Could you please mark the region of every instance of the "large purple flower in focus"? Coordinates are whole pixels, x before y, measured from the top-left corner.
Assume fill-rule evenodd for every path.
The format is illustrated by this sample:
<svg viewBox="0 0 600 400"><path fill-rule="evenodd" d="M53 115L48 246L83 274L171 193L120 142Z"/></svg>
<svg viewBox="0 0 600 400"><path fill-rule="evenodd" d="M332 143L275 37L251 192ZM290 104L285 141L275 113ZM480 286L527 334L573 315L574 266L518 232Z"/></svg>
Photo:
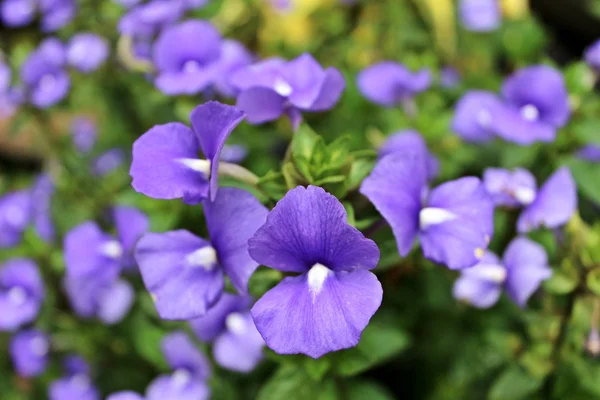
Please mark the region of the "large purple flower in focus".
<svg viewBox="0 0 600 400"><path fill-rule="evenodd" d="M470 31L479 32L487 32L495 30L500 26L501 20L501 13L499 0L460 0L458 12L460 21L464 28Z"/></svg>
<svg viewBox="0 0 600 400"><path fill-rule="evenodd" d="M293 60L287 61L276 58L268 59L238 70L231 78L230 83L240 92L237 99L237 106L246 112L248 121L253 124L258 124L278 119L283 114L288 115L296 129L301 120L301 112L315 112L329 110L337 103L345 87L345 81L338 69L331 67L324 70L310 54L306 53Z"/></svg>
<svg viewBox="0 0 600 400"><path fill-rule="evenodd" d="M256 302L251 311L256 327L269 347L279 354L305 354L315 359L329 352L355 346L359 341L362 332L382 302L382 286L370 270L376 267L379 259L379 250L374 242L366 238L356 229L347 223L345 209L338 199L318 187L310 186L308 188L298 187L288 192L269 214L266 222L249 241L249 253L256 262L281 271L297 274L285 278Z"/></svg>
<svg viewBox="0 0 600 400"><path fill-rule="evenodd" d="M46 368L48 360L48 355L50 347L50 338L46 334L34 329L18 332L13 337L10 343L10 351L15 369L19 375L26 377L33 377L38 376L44 372Z"/></svg>
<svg viewBox="0 0 600 400"><path fill-rule="evenodd" d="M502 169L490 168L484 172L484 182L486 189L492 197L496 205L510 207L524 207L517 223L518 232L524 233L543 226L549 228L556 228L565 224L575 213L577 206L577 193L576 186L569 169L564 167L554 173L541 188L537 189L535 179L529 171L522 169L511 171Z"/></svg>
<svg viewBox="0 0 600 400"><path fill-rule="evenodd" d="M159 314L163 319L190 319L204 315L221 297L224 285L224 274L227 274L236 290L243 294L247 293L248 280L258 265L248 254L247 241L264 222L268 211L253 195L243 190L234 188L222 188L213 202L206 200L203 205L210 238L210 242L196 236L185 230L180 230L163 233L150 233L143 236L135 249L135 258L139 266L145 285L153 297Z"/></svg>
<svg viewBox="0 0 600 400"><path fill-rule="evenodd" d="M137 139L133 146L133 160L131 165L130 174L133 179L132 185L135 190L152 198L165 199L183 198L186 204L196 204L209 197L213 200L217 193L218 183L218 173L220 153L229 135L244 117L244 112L234 107L211 101L195 108L190 115L193 130L180 123L171 123L155 126ZM198 158L201 149L206 159Z"/></svg>
<svg viewBox="0 0 600 400"><path fill-rule="evenodd" d="M216 362L223 367L232 370L242 372L251 372L263 357L264 341L256 328L249 311L252 298L245 296L238 296L224 293L216 304L202 317L194 319L190 322L193 331L202 341L214 341L213 352Z"/></svg>
<svg viewBox="0 0 600 400"><path fill-rule="evenodd" d="M521 307L525 306L527 301L545 279L551 276L552 272L548 265L547 255L543 247L536 243L524 237L518 237L509 244L502 261L489 251L476 266L461 271L461 276L455 283L453 292L455 298L467 301L478 308L488 308L496 303L503 289L505 289L510 298Z"/></svg>
<svg viewBox="0 0 600 400"><path fill-rule="evenodd" d="M365 179L360 190L374 205L391 226L395 237L400 255L405 256L409 253L417 236L426 258L445 265L452 269L467 268L477 263L484 254L493 233L493 217L494 205L481 181L474 177L465 177L444 183L428 193L427 182L427 165L418 153L404 153L387 155L377 163L370 176Z"/></svg>
<svg viewBox="0 0 600 400"><path fill-rule="evenodd" d="M364 69L359 75L357 79L358 88L367 99L373 102L387 107L391 107L407 103L417 94L426 90L431 85L431 75L429 71L424 69L414 73L403 65L396 62L388 61L384 61Z"/></svg>
<svg viewBox="0 0 600 400"><path fill-rule="evenodd" d="M28 259L13 259L4 263L0 268L0 331L10 330L14 330L25 324L33 321L37 316L44 298L44 285L36 264L32 261Z"/></svg>

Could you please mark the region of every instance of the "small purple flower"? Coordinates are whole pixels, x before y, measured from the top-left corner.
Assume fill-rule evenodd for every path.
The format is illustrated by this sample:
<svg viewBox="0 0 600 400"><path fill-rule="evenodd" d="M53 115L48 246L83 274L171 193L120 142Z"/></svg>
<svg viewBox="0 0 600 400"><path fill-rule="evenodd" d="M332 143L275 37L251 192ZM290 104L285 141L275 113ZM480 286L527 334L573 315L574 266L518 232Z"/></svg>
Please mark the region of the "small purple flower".
<svg viewBox="0 0 600 400"><path fill-rule="evenodd" d="M238 164L243 162L248 154L248 150L245 146L241 145L237 145L224 145L222 149L220 157L220 161L231 163L235 163Z"/></svg>
<svg viewBox="0 0 600 400"><path fill-rule="evenodd" d="M52 242L55 238L55 231L54 224L52 220L51 203L55 188L54 184L49 176L45 174L38 176L31 189L31 196L36 201L32 201L32 214L33 224L38 235L42 239L47 242Z"/></svg>
<svg viewBox="0 0 600 400"><path fill-rule="evenodd" d="M305 354L316 359L329 352L355 346L359 341L361 334L380 305L382 298L382 286L370 270L376 267L379 259L379 250L374 242L366 238L356 229L347 223L346 211L338 199L318 187L310 186L308 188L300 187L290 190L268 215L267 221L249 241L249 253L256 262L281 271L299 274L284 278L280 283L262 296L253 307L251 311L256 327L269 347L279 354Z"/></svg>
<svg viewBox="0 0 600 400"><path fill-rule="evenodd" d="M63 367L68 377L69 376L74 376L80 374L88 376L90 375L90 367L86 360L82 357L76 354L72 354L65 357L63 361Z"/></svg>
<svg viewBox="0 0 600 400"><path fill-rule="evenodd" d="M227 97L234 97L238 92L234 86L230 82L232 77L238 70L249 65L253 62L253 55L240 43L233 40L223 40L221 43L220 57L218 61L217 74L214 81L214 87L220 94Z"/></svg>
<svg viewBox="0 0 600 400"><path fill-rule="evenodd" d="M35 16L36 8L36 0L3 0L0 6L0 19L5 26L10 27L21 27L27 25L32 22Z"/></svg>
<svg viewBox="0 0 600 400"><path fill-rule="evenodd" d="M67 95L70 85L70 79L68 74L64 67L65 59L65 50L62 44L56 38L49 38L44 41L37 50L31 53L24 63L21 70L21 78L27 89L28 98L31 103L37 107L46 108L59 102Z"/></svg>
<svg viewBox="0 0 600 400"><path fill-rule="evenodd" d="M197 94L212 84L215 80L221 66L218 62L220 57L221 45L221 35L210 23L199 20L189 20L167 28L160 34L153 47L153 61L157 70L156 85L162 92L168 95L187 94ZM202 38L202 45L198 46L198 38Z"/></svg>
<svg viewBox="0 0 600 400"><path fill-rule="evenodd" d="M241 372L250 372L263 358L264 341L256 328L249 312L249 308L251 304L251 298L224 293L216 304L202 317L190 321L192 329L201 340L208 341L214 341L213 352L216 362L221 366L228 369Z"/></svg>
<svg viewBox="0 0 600 400"><path fill-rule="evenodd" d="M387 155L397 153L405 153L414 154L426 161L427 179L430 180L434 179L437 175L439 171L439 162L437 159L429 150L426 143L421 134L416 131L410 129L397 132L389 136L378 151L379 157L382 158Z"/></svg>
<svg viewBox="0 0 600 400"><path fill-rule="evenodd" d="M581 159L592 162L596 163L600 162L600 145L594 144L588 144L580 149L576 152L576 156Z"/></svg>
<svg viewBox="0 0 600 400"><path fill-rule="evenodd" d="M114 148L105 152L93 160L91 168L94 175L100 176L105 175L115 170L125 163L125 154L123 150L119 148Z"/></svg>
<svg viewBox="0 0 600 400"><path fill-rule="evenodd" d="M512 207L524 207L522 212L517 222L518 232L524 233L543 226L550 228L556 228L565 224L575 213L577 206L577 193L575 183L568 168L564 166L554 173L539 190L536 190L535 178L526 170L518 169L512 172L507 170L490 168L484 172L484 182L485 186L497 205Z"/></svg>
<svg viewBox="0 0 600 400"><path fill-rule="evenodd" d="M494 116L497 114L496 109L501 106L501 101L495 94L487 91L472 90L466 93L457 104L452 124L452 130L465 140L472 142L485 142L493 139L495 134L494 125Z"/></svg>
<svg viewBox="0 0 600 400"><path fill-rule="evenodd" d="M100 36L92 33L78 33L71 38L67 46L66 53L67 63L82 72L87 73L94 71L100 67L105 61L109 54L109 49L108 42Z"/></svg>
<svg viewBox="0 0 600 400"><path fill-rule="evenodd" d="M237 100L237 106L246 112L248 121L253 124L258 124L278 119L283 114L287 114L296 129L301 120L301 112L315 112L329 110L337 103L345 87L345 81L339 70L331 67L324 70L310 54L306 53L293 60L287 61L275 58L265 60L238 70L231 78L230 83L240 91Z"/></svg>
<svg viewBox="0 0 600 400"><path fill-rule="evenodd" d="M131 391L123 391L121 392L113 393L106 398L106 400L144 400L144 397L135 392Z"/></svg>
<svg viewBox="0 0 600 400"><path fill-rule="evenodd" d="M148 386L145 399L148 400L208 400L210 397L210 390L208 386L205 382L190 379L188 374L176 372L170 376L162 375L157 378Z"/></svg>
<svg viewBox="0 0 600 400"><path fill-rule="evenodd" d="M11 331L16 329L23 325L34 321L37 316L44 298L44 285L36 264L32 261L28 259L13 259L4 263L0 268L0 331Z"/></svg>
<svg viewBox="0 0 600 400"><path fill-rule="evenodd" d="M600 71L600 40L597 40L590 46L585 50L584 55L584 60L590 67L596 71Z"/></svg>
<svg viewBox="0 0 600 400"><path fill-rule="evenodd" d="M0 198L0 248L14 247L21 241L22 235L29 224L32 216L32 202L31 193L25 189L21 191L11 192Z"/></svg>
<svg viewBox="0 0 600 400"><path fill-rule="evenodd" d="M73 142L77 150L81 153L89 153L95 145L97 137L97 128L95 122L91 119L87 117L76 117L71 124L71 133L73 137Z"/></svg>
<svg viewBox="0 0 600 400"><path fill-rule="evenodd" d="M14 335L10 344L10 351L15 369L19 375L26 377L34 377L43 373L46 368L48 355L50 347L50 338L45 334L37 330L32 329L20 332Z"/></svg>
<svg viewBox="0 0 600 400"><path fill-rule="evenodd" d="M504 259L500 261L497 256L490 252L485 255L477 265L461 271L461 276L455 283L453 292L455 298L467 301L478 308L489 308L497 302L503 288L514 302L521 307L525 307L527 301L545 279L551 276L552 272L548 265L547 255L543 247L536 243L524 237L518 237L510 243L504 255Z"/></svg>
<svg viewBox="0 0 600 400"><path fill-rule="evenodd" d="M100 400L100 395L97 389L93 385L90 379L90 377L84 374L79 374L65 377L53 382L50 386L49 391L49 400Z"/></svg>
<svg viewBox="0 0 600 400"><path fill-rule="evenodd" d="M396 106L400 104L404 104L409 101L417 94L426 90L431 85L431 75L428 69L423 69L415 73L412 72L402 64L390 61L384 61L364 69L359 75L357 79L358 88L365 97L372 102L388 107Z"/></svg>
<svg viewBox="0 0 600 400"><path fill-rule="evenodd" d="M246 294L248 281L258 264L248 256L247 241L264 222L268 211L253 195L240 189L230 188L222 188L213 202L206 200L203 205L211 243L184 230L180 230L163 233L148 233L139 241L135 251L135 258L139 266L146 287L152 295L159 314L163 319L190 319L204 315L218 300L223 292L224 282L224 272L228 275L234 287L242 294Z"/></svg>
<svg viewBox="0 0 600 400"><path fill-rule="evenodd" d="M153 0L147 3L139 5L129 10L122 18L119 22L119 33L141 39L150 39L163 29L177 21L183 14L185 10L181 1L177 0Z"/></svg>
<svg viewBox="0 0 600 400"><path fill-rule="evenodd" d="M478 262L484 254L493 233L493 216L494 206L492 201L480 180L474 177L465 177L444 183L428 193L426 174L426 165L418 154L391 154L378 161L370 176L365 179L360 190L374 205L391 226L397 242L398 250L401 256L406 256L410 251L416 238L419 237L422 250L426 258L445 265L452 269L460 269L472 266Z"/></svg>
<svg viewBox="0 0 600 400"><path fill-rule="evenodd" d="M499 0L460 0L459 5L459 19L465 29L475 32L489 32L495 30L500 26L501 20L501 12L499 2Z"/></svg>
<svg viewBox="0 0 600 400"><path fill-rule="evenodd" d="M171 123L155 126L137 139L133 146L133 160L131 165L130 174L133 179L132 185L135 190L152 198L165 199L183 198L185 204L196 204L209 197L213 200L217 194L219 157L225 142L232 131L244 117L244 112L234 107L211 101L195 108L190 115L193 130L180 123ZM200 149L207 159L198 159Z"/></svg>
<svg viewBox="0 0 600 400"><path fill-rule="evenodd" d="M126 315L134 302L135 293L133 288L126 280L113 278L113 279L101 276L97 279L89 278L73 278L67 276L64 281L65 290L71 304L76 314L84 318L89 318L96 317L108 325L120 322Z"/></svg>
<svg viewBox="0 0 600 400"><path fill-rule="evenodd" d="M44 32L53 32L63 27L73 19L78 9L74 0L39 0L39 7L42 15L41 22L41 30Z"/></svg>
<svg viewBox="0 0 600 400"><path fill-rule="evenodd" d="M444 67L440 73L440 85L444 88L450 89L458 86L461 81L461 77L459 72L455 68L449 67Z"/></svg>

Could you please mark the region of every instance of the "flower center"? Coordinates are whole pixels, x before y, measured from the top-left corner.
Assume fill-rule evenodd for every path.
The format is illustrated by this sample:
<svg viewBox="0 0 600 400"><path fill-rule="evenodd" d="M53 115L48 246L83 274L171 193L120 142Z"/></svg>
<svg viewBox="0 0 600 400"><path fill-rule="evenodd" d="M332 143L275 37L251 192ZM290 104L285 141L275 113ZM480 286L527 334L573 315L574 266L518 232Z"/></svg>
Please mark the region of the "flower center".
<svg viewBox="0 0 600 400"><path fill-rule="evenodd" d="M317 294L321 291L325 281L333 272L328 268L320 263L316 263L308 272L308 283L309 289L313 294Z"/></svg>
<svg viewBox="0 0 600 400"><path fill-rule="evenodd" d="M274 90L280 95L286 97L290 95L293 91L293 89L291 85L283 79L278 77L275 81L274 86Z"/></svg>
<svg viewBox="0 0 600 400"><path fill-rule="evenodd" d="M514 196L518 201L524 205L528 205L530 204L535 200L536 194L534 190L530 188L524 187L518 187L514 192Z"/></svg>
<svg viewBox="0 0 600 400"><path fill-rule="evenodd" d="M211 246L205 246L191 253L186 256L186 262L188 266L193 267L200 267L204 268L208 271L211 271L217 263L217 257L216 250Z"/></svg>
<svg viewBox="0 0 600 400"><path fill-rule="evenodd" d="M122 245L117 241L115 240L112 240L108 241L102 245L102 254L109 258L114 259L119 259L123 254L123 249Z"/></svg>
<svg viewBox="0 0 600 400"><path fill-rule="evenodd" d="M45 356L48 352L49 348L49 345L48 340L42 337L35 337L31 340L30 344L30 348L33 354L39 357L41 357Z"/></svg>
<svg viewBox="0 0 600 400"><path fill-rule="evenodd" d="M536 121L539 119L539 111L537 107L531 104L527 104L520 109L521 116L526 120L531 122Z"/></svg>
<svg viewBox="0 0 600 400"><path fill-rule="evenodd" d="M479 125L483 128L489 128L492 122L492 116L488 109L483 108L477 112L476 116L476 120Z"/></svg>
<svg viewBox="0 0 600 400"><path fill-rule="evenodd" d="M207 179L210 177L210 173L211 163L209 160L201 159L184 158L180 158L176 160L182 164L186 167L194 171L202 173Z"/></svg>
<svg viewBox="0 0 600 400"><path fill-rule="evenodd" d="M172 381L174 385L175 386L180 388L186 385L190 382L191 378L191 375L189 371L185 369L181 368L176 370L175 370L173 374L172 375Z"/></svg>
<svg viewBox="0 0 600 400"><path fill-rule="evenodd" d="M189 60L184 63L182 68L184 73L193 73L197 72L201 70L201 66L199 62L195 60Z"/></svg>
<svg viewBox="0 0 600 400"><path fill-rule="evenodd" d="M456 219L457 215L447 210L441 208L431 207L425 207L420 211L419 216L419 225L421 230L425 230L431 226L441 224Z"/></svg>
<svg viewBox="0 0 600 400"><path fill-rule="evenodd" d="M505 267L501 265L490 264L488 265L482 265L475 270L472 270L472 274L478 278L486 281L499 284L504 283L507 277L507 271Z"/></svg>
<svg viewBox="0 0 600 400"><path fill-rule="evenodd" d="M26 291L23 287L17 286L15 286L10 289L9 288L7 295L8 297L8 301L12 304L16 306L19 306L26 302L27 297L27 293Z"/></svg>
<svg viewBox="0 0 600 400"><path fill-rule="evenodd" d="M226 322L225 323L228 330L232 333L236 335L240 335L244 334L246 330L246 326L244 317L240 313L234 312L229 314L226 318Z"/></svg>

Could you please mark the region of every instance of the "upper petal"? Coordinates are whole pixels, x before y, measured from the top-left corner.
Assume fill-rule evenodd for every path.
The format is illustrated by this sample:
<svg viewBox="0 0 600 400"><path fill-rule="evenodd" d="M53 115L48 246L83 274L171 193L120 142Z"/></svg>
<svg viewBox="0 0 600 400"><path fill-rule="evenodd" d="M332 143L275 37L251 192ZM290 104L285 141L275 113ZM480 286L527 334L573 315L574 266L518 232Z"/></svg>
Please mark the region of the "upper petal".
<svg viewBox="0 0 600 400"><path fill-rule="evenodd" d="M211 374L210 365L205 356L183 331L176 331L166 336L162 341L161 346L163 353L169 364L173 370L184 369L192 373L194 379L205 380L209 378Z"/></svg>
<svg viewBox="0 0 600 400"><path fill-rule="evenodd" d="M286 98L278 94L273 89L262 87L254 87L242 91L238 96L236 104L239 108L243 110L247 115L248 122L252 124L259 124L277 119L284 111Z"/></svg>
<svg viewBox="0 0 600 400"><path fill-rule="evenodd" d="M396 105L401 99L401 94L397 87L401 84L402 77L408 73L406 69L398 63L392 62L382 62L367 68L360 72L357 79L358 88L365 97L371 101L377 103L390 107Z"/></svg>
<svg viewBox="0 0 600 400"><path fill-rule="evenodd" d="M225 322L228 315L233 312L239 312L247 310L251 304L251 298L246 296L241 296L224 293L219 300L204 316L191 320L190 323L192 330L201 341L212 341L221 333L225 330Z"/></svg>
<svg viewBox="0 0 600 400"><path fill-rule="evenodd" d="M218 336L214 343L213 352L215 360L221 367L240 372L250 372L263 359L263 349L265 344L252 319L249 312L244 314L236 314L237 317L235 331L229 330Z"/></svg>
<svg viewBox="0 0 600 400"><path fill-rule="evenodd" d="M497 96L493 93L485 91L469 91L460 99L455 108L455 113L452 122L452 130L465 140L475 142L482 142L491 140L494 136L493 134L494 110L500 102Z"/></svg>
<svg viewBox="0 0 600 400"><path fill-rule="evenodd" d="M143 213L134 207L118 206L113 209L113 217L116 230L119 240L123 248L125 266L131 267L135 264L133 257L133 253L135 245L142 235L148 231L149 227L149 218Z"/></svg>
<svg viewBox="0 0 600 400"><path fill-rule="evenodd" d="M343 76L338 69L330 67L325 70L325 76L316 99L310 107L310 111L323 111L331 109L339 100L345 88L346 84Z"/></svg>
<svg viewBox="0 0 600 400"><path fill-rule="evenodd" d="M425 141L419 132L410 129L397 132L389 136L379 149L379 156L383 157L389 154L396 153L413 153L426 160L427 172L427 179L434 179L438 172L439 168L439 163L435 156L430 152Z"/></svg>

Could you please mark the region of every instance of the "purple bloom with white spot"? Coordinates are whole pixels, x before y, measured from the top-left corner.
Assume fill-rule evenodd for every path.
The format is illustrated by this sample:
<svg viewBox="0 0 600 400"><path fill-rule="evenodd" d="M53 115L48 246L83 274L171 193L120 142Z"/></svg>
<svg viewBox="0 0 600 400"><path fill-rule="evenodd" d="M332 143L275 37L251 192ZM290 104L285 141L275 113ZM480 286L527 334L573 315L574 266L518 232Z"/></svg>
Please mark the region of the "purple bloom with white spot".
<svg viewBox="0 0 600 400"><path fill-rule="evenodd" d="M447 182L428 192L427 183L426 165L418 154L393 154L385 157L379 161L370 175L364 181L360 190L374 205L391 226L401 256L407 256L418 236L424 256L431 260L445 265L452 269L460 269L472 266L478 262L484 254L493 233L493 218L494 204L481 181L474 177L466 177Z"/></svg>
<svg viewBox="0 0 600 400"><path fill-rule="evenodd" d="M157 76L155 82L157 88L167 95L188 94L197 94L212 84L220 72L221 64L218 62L221 54L221 37L218 31L210 23L199 20L189 20L167 28L160 34L153 47L153 62L157 71ZM198 45L198 38L202 38L202 45Z"/></svg>
<svg viewBox="0 0 600 400"><path fill-rule="evenodd" d="M185 204L196 204L209 197L213 200L217 193L219 161L221 151L229 135L244 117L244 112L234 107L211 101L195 108L190 115L193 130L180 123L171 123L155 126L137 139L133 146L133 160L131 165L130 174L133 179L132 185L135 190L152 198L165 199L183 198ZM201 149L206 159L197 158Z"/></svg>
<svg viewBox="0 0 600 400"><path fill-rule="evenodd" d="M287 61L276 58L268 59L240 69L231 78L230 83L240 91L237 100L237 106L246 112L248 121L253 124L258 124L278 119L283 114L287 114L295 128L299 126L301 119L301 112L316 112L329 110L337 103L345 87L344 78L338 69L331 67L323 69L310 54L306 53L293 60Z"/></svg>
<svg viewBox="0 0 600 400"><path fill-rule="evenodd" d="M527 170L517 169L513 171L491 168L487 169L484 174L484 182L485 186L497 205L511 207L524 207L517 223L518 232L524 233L540 227L555 228L566 224L576 211L577 205L577 195L576 186L568 167L563 167L554 173L538 190L536 186L535 178Z"/></svg>
<svg viewBox="0 0 600 400"><path fill-rule="evenodd" d="M477 32L489 32L495 30L500 26L501 20L501 13L499 0L460 0L459 5L459 19L464 28L470 31Z"/></svg>
<svg viewBox="0 0 600 400"><path fill-rule="evenodd" d="M359 75L357 79L358 88L365 97L372 102L388 107L391 107L410 102L415 95L426 90L431 85L431 75L429 70L423 69L414 73L400 63L389 61L384 61L371 66L363 70Z"/></svg>
<svg viewBox="0 0 600 400"><path fill-rule="evenodd" d="M0 18L3 24L9 27L19 27L27 25L32 22L35 16L36 8L36 0L3 0L0 6Z"/></svg>
<svg viewBox="0 0 600 400"><path fill-rule="evenodd" d="M256 328L249 311L251 303L251 298L244 296L238 296L224 293L216 304L202 317L194 319L190 322L192 329L199 338L204 341L214 341L213 350L214 358L219 365L228 369L241 372L250 372L263 358L264 341Z"/></svg>
<svg viewBox="0 0 600 400"><path fill-rule="evenodd" d="M224 273L228 275L234 287L242 294L247 294L248 280L258 265L248 254L247 241L264 222L268 211L254 196L244 190L233 188L221 188L213 202L206 200L203 205L210 238L210 242L196 236L185 230L180 230L163 233L150 233L143 236L135 249L135 258L139 266L146 287L152 295L159 314L163 319L190 319L204 315L221 297L224 285Z"/></svg>
<svg viewBox="0 0 600 400"><path fill-rule="evenodd" d="M428 180L434 179L437 175L439 171L439 162L437 159L429 150L426 143L421 134L413 130L403 130L390 135L382 145L378 152L379 157L382 158L387 155L397 153L405 153L414 154L426 161L427 175Z"/></svg>
<svg viewBox="0 0 600 400"><path fill-rule="evenodd" d="M600 40L597 40L585 50L584 55L584 60L590 67L596 71L600 71Z"/></svg>
<svg viewBox="0 0 600 400"><path fill-rule="evenodd" d="M42 15L41 20L41 30L44 32L53 32L63 27L73 19L78 9L74 0L39 0L39 7Z"/></svg>
<svg viewBox="0 0 600 400"><path fill-rule="evenodd" d="M0 198L0 248L4 248L16 246L21 240L23 233L31 221L32 202L31 193L25 189L21 191L11 192Z"/></svg>
<svg viewBox="0 0 600 400"><path fill-rule="evenodd" d="M249 241L249 253L256 262L278 270L298 274L285 278L256 302L251 311L256 327L269 347L279 354L304 354L316 359L327 353L357 345L362 332L382 302L382 286L370 269L376 268L379 258L379 250L374 242L364 237L362 233L347 223L346 211L338 199L318 187L310 186L308 188L300 187L290 190L268 215L266 222Z"/></svg>
<svg viewBox="0 0 600 400"><path fill-rule="evenodd" d="M66 53L66 58L68 64L82 72L87 73L91 72L99 68L105 61L109 54L109 49L108 42L100 36L92 33L78 33L71 38L67 46Z"/></svg>
<svg viewBox="0 0 600 400"><path fill-rule="evenodd" d="M24 63L21 70L21 78L26 87L27 96L30 102L37 107L46 108L59 102L67 95L70 85L70 79L65 67L65 50L63 45L56 38L50 38L41 43L38 49L31 53Z"/></svg>
<svg viewBox="0 0 600 400"><path fill-rule="evenodd" d="M494 127L494 118L497 108L501 106L501 101L494 93L485 91L474 90L466 93L457 103L455 113L452 122L452 129L463 139L470 142L484 142L492 140L495 134Z"/></svg>
<svg viewBox="0 0 600 400"><path fill-rule="evenodd" d="M95 122L91 119L87 117L76 117L71 124L71 133L73 138L73 142L77 150L82 153L89 153L95 145L97 137L97 128Z"/></svg>
<svg viewBox="0 0 600 400"><path fill-rule="evenodd" d="M592 162L596 163L600 162L600 145L594 144L590 144L583 147L576 152L576 156L581 159Z"/></svg>
<svg viewBox="0 0 600 400"><path fill-rule="evenodd" d="M14 335L10 343L10 352L13 362L14 367L18 374L24 377L34 377L42 374L45 370L47 365L50 346L50 340L48 336L40 331L32 329L30 330L22 331Z"/></svg>
<svg viewBox="0 0 600 400"><path fill-rule="evenodd" d="M49 400L100 400L101 398L99 392L92 383L89 376L82 374L79 374L65 377L53 382L50 386L49 391Z"/></svg>
<svg viewBox="0 0 600 400"><path fill-rule="evenodd" d="M548 265L547 255L543 247L536 243L524 237L518 237L509 244L502 260L489 251L476 266L461 271L461 276L455 283L453 293L455 298L466 301L479 308L488 308L496 304L503 288L512 300L521 307L525 307L527 301L538 288L543 281L551 277L552 272Z"/></svg>
<svg viewBox="0 0 600 400"><path fill-rule="evenodd" d="M4 263L0 268L0 331L11 331L16 329L23 325L34 321L40 310L44 297L44 288L43 281L39 273L37 265L32 261L28 259L13 259Z"/></svg>

